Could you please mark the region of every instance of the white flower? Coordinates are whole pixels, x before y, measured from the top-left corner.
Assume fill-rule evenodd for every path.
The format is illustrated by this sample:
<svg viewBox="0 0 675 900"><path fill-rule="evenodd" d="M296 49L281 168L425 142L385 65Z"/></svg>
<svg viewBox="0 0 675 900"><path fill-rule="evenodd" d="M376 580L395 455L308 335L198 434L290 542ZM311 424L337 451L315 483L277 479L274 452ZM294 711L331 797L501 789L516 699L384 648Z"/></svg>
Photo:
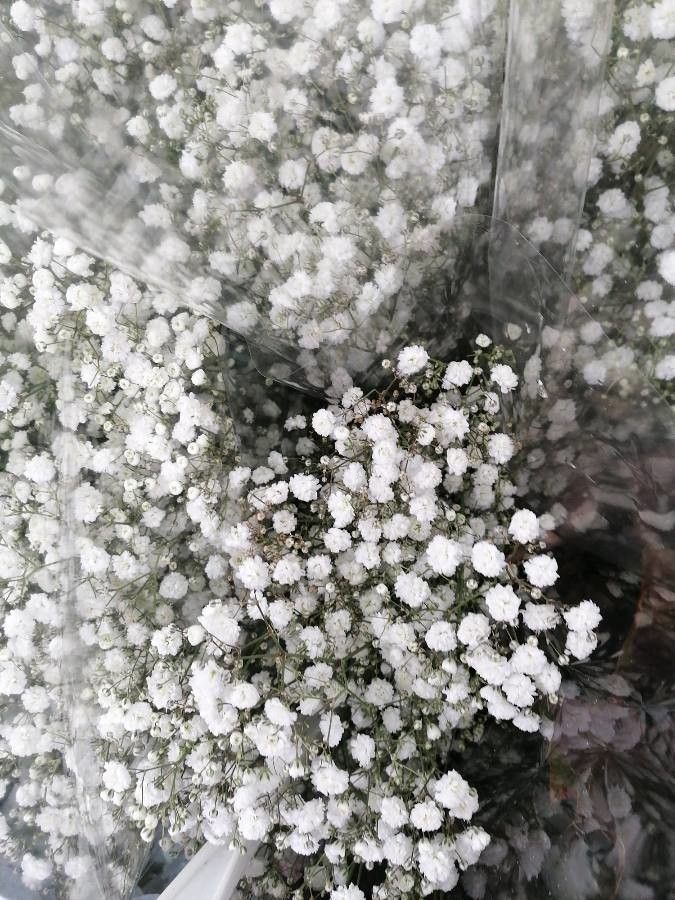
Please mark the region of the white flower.
<svg viewBox="0 0 675 900"><path fill-rule="evenodd" d="M491 617L496 621L515 622L520 608L520 599L510 585L496 585L488 590L485 596L486 604Z"/></svg>
<svg viewBox="0 0 675 900"><path fill-rule="evenodd" d="M123 764L115 760L112 760L105 763L102 775L102 779L103 783L107 789L117 792L122 792L127 790L131 787L132 781L128 768Z"/></svg>
<svg viewBox="0 0 675 900"><path fill-rule="evenodd" d="M491 380L497 384L503 394L511 392L518 386L518 378L510 366L503 364L499 364L492 367L490 374Z"/></svg>
<svg viewBox="0 0 675 900"><path fill-rule="evenodd" d="M421 873L431 886L437 885L445 891L450 891L456 885L459 878L459 873L455 867L454 856L454 848L449 844L427 841L420 841L417 846L418 859L417 864Z"/></svg>
<svg viewBox="0 0 675 900"><path fill-rule="evenodd" d="M393 118L399 111L403 105L404 99L404 90L396 83L395 79L390 77L377 82L370 95L370 105L373 115L384 118Z"/></svg>
<svg viewBox="0 0 675 900"><path fill-rule="evenodd" d="M260 695L256 687L252 684L245 682L239 682L241 683L229 684L224 694L224 700L237 709L248 709L252 708L258 704L260 700Z"/></svg>
<svg viewBox="0 0 675 900"><path fill-rule="evenodd" d="M584 366L583 371L584 380L589 384L594 386L603 384L606 380L608 371L606 366L601 360L593 360Z"/></svg>
<svg viewBox="0 0 675 900"><path fill-rule="evenodd" d="M669 381L675 380L675 355L671 354L663 358L656 364L654 372L656 378Z"/></svg>
<svg viewBox="0 0 675 900"><path fill-rule="evenodd" d="M654 5L649 14L649 24L652 36L657 40L669 40L675 38L675 3L671 0L661 0Z"/></svg>
<svg viewBox="0 0 675 900"><path fill-rule="evenodd" d="M601 193L598 199L598 207L605 216L612 219L625 219L630 217L632 213L632 208L623 191L618 188L612 188Z"/></svg>
<svg viewBox="0 0 675 900"><path fill-rule="evenodd" d="M558 577L558 569L556 560L552 556L544 555L535 555L524 562L524 567L527 579L534 586L540 588L544 588L552 586L556 581Z"/></svg>
<svg viewBox="0 0 675 900"><path fill-rule="evenodd" d="M74 490L72 500L72 506L73 514L76 520L87 524L91 524L96 520L103 510L104 495L90 484L83 484Z"/></svg>
<svg viewBox="0 0 675 900"><path fill-rule="evenodd" d="M446 406L442 407L436 406L433 410L430 418L432 423L438 426L440 441L445 447L450 442L462 440L470 430L470 425L466 415L463 411L450 408Z"/></svg>
<svg viewBox="0 0 675 900"><path fill-rule="evenodd" d="M434 25L428 24L418 24L413 27L410 33L410 52L426 67L432 67L438 64L440 57L443 44L440 34Z"/></svg>
<svg viewBox="0 0 675 900"><path fill-rule="evenodd" d="M490 836L481 828L476 826L472 826L467 829L456 836L454 841L455 847L455 851L459 858L460 867L464 868L475 864L490 842Z"/></svg>
<svg viewBox="0 0 675 900"><path fill-rule="evenodd" d="M182 637L180 632L174 625L170 625L155 632L151 640L151 645L160 657L175 656L182 646Z"/></svg>
<svg viewBox="0 0 675 900"><path fill-rule="evenodd" d="M350 739L349 744L349 749L352 756L358 763L361 768L370 769L376 753L376 744L372 737L363 733L359 733Z"/></svg>
<svg viewBox="0 0 675 900"><path fill-rule="evenodd" d="M151 80L149 86L150 92L154 99L162 101L167 99L176 89L177 83L174 77L168 73L162 73Z"/></svg>
<svg viewBox="0 0 675 900"><path fill-rule="evenodd" d="M153 714L152 709L148 703L142 701L133 703L129 706L124 714L124 726L126 730L132 733L143 732L147 730L152 722Z"/></svg>
<svg viewBox="0 0 675 900"><path fill-rule="evenodd" d="M330 559L327 555L319 554L308 558L307 563L307 575L309 579L320 581L328 578L332 570L332 563Z"/></svg>
<svg viewBox="0 0 675 900"><path fill-rule="evenodd" d="M386 837L383 843L383 853L385 858L392 864L396 866L404 866L410 860L413 855L413 843L412 839L400 832ZM383 818L383 820L389 827L389 821Z"/></svg>
<svg viewBox="0 0 675 900"><path fill-rule="evenodd" d="M592 631L598 627L602 618L599 608L596 604L589 600L584 600L576 606L564 612L563 616L569 628L574 631Z"/></svg>
<svg viewBox="0 0 675 900"><path fill-rule="evenodd" d="M426 550L426 556L429 564L433 571L444 576L452 576L455 572L463 556L461 545L456 541L447 538L441 535L436 535L429 543Z"/></svg>
<svg viewBox="0 0 675 900"><path fill-rule="evenodd" d="M0 412L6 413L15 408L17 405L19 394L19 389L12 376L4 377L0 382Z"/></svg>
<svg viewBox="0 0 675 900"><path fill-rule="evenodd" d="M394 693L391 684L383 679L379 678L375 678L368 686L364 694L364 699L366 702L381 708L389 704L393 701Z"/></svg>
<svg viewBox="0 0 675 900"><path fill-rule="evenodd" d="M473 369L470 363L465 360L457 362L451 362L447 367L442 384L443 389L447 391L450 387L457 386L463 386L469 383L473 376Z"/></svg>
<svg viewBox="0 0 675 900"><path fill-rule="evenodd" d="M436 783L433 790L434 800L448 810L451 816L465 820L470 820L478 809L478 798L476 792L457 771L451 770L441 777Z"/></svg>
<svg viewBox="0 0 675 900"><path fill-rule="evenodd" d="M39 485L44 485L49 483L53 480L56 473L56 469L50 457L47 454L43 453L35 456L25 463L24 472L25 477Z"/></svg>
<svg viewBox="0 0 675 900"><path fill-rule="evenodd" d="M570 631L567 635L565 649L574 657L580 660L584 660L590 656L597 646L598 640L596 635L590 632L574 631Z"/></svg>
<svg viewBox="0 0 675 900"><path fill-rule="evenodd" d="M473 567L477 572L487 577L496 577L501 573L506 563L504 554L495 545L488 541L478 541L472 548L471 555L471 559Z"/></svg>
<svg viewBox="0 0 675 900"><path fill-rule="evenodd" d="M513 672L531 675L537 675L542 672L547 664L546 656L540 648L529 643L525 643L516 647L509 661L510 668Z"/></svg>
<svg viewBox="0 0 675 900"><path fill-rule="evenodd" d="M219 641L228 646L235 646L238 641L241 629L236 619L231 616L228 608L221 603L215 602L204 607L199 618L200 623L206 631Z"/></svg>
<svg viewBox="0 0 675 900"><path fill-rule="evenodd" d="M531 679L526 675L522 673L514 672L505 679L501 686L506 696L508 702L518 707L527 707L531 705L534 700L535 694L535 686Z"/></svg>
<svg viewBox="0 0 675 900"><path fill-rule="evenodd" d="M532 631L537 632L554 628L557 624L559 620L559 616L555 607L550 604L536 604L529 602L522 614L523 620L526 626Z"/></svg>
<svg viewBox="0 0 675 900"><path fill-rule="evenodd" d="M274 117L270 113L263 111L258 111L251 114L249 118L248 131L251 137L256 140L267 143L273 138L277 131L277 126Z"/></svg>
<svg viewBox="0 0 675 900"><path fill-rule="evenodd" d="M359 888L351 884L346 886L341 886L331 890L330 896L330 900L366 900L364 893Z"/></svg>
<svg viewBox="0 0 675 900"><path fill-rule="evenodd" d="M291 534L295 531L297 524L296 516L289 510L281 510L274 513L272 520L274 530L279 534Z"/></svg>
<svg viewBox="0 0 675 900"><path fill-rule="evenodd" d="M319 479L312 475L299 474L291 476L289 483L291 493L299 500L306 502L311 502L317 498L320 485Z"/></svg>
<svg viewBox="0 0 675 900"><path fill-rule="evenodd" d="M316 659L323 654L326 648L326 638L322 631L314 625L311 625L306 628L303 628L299 635L300 639L305 645L307 651L307 655L312 659Z"/></svg>
<svg viewBox="0 0 675 900"><path fill-rule="evenodd" d="M619 124L610 138L607 144L607 152L610 157L617 157L626 159L634 154L640 142L641 136L640 128L638 123L634 121L628 121Z"/></svg>
<svg viewBox="0 0 675 900"><path fill-rule="evenodd" d="M367 570L372 570L377 568L380 563L380 551L377 543L366 541L362 541L356 548L354 554L354 559Z"/></svg>
<svg viewBox="0 0 675 900"><path fill-rule="evenodd" d="M263 591L270 583L270 572L269 567L261 557L257 555L253 557L246 557L235 570L235 575L245 588L251 591Z"/></svg>
<svg viewBox="0 0 675 900"><path fill-rule="evenodd" d="M397 361L397 371L404 376L409 376L421 371L425 368L429 360L429 356L425 349L418 345L415 345L406 347L400 351Z"/></svg>
<svg viewBox="0 0 675 900"><path fill-rule="evenodd" d="M9 8L9 10L12 21L20 31L31 31L34 29L37 17L34 7L24 0L15 0Z"/></svg>
<svg viewBox="0 0 675 900"><path fill-rule="evenodd" d="M53 875L53 867L47 860L38 858L29 853L25 853L22 857L21 862L21 868L23 880L27 886L35 888L41 885L45 881Z"/></svg>
<svg viewBox="0 0 675 900"><path fill-rule="evenodd" d="M539 520L531 510L523 509L515 512L511 518L508 529L509 533L518 543L525 544L535 541L539 538L540 530Z"/></svg>
<svg viewBox="0 0 675 900"><path fill-rule="evenodd" d="M664 280L669 284L675 286L675 248L659 254L657 261L659 273ZM675 77L672 79L675 85Z"/></svg>
<svg viewBox="0 0 675 900"><path fill-rule="evenodd" d="M491 628L488 618L482 614L478 613L468 613L461 621L457 630L457 637L460 642L471 648L473 648L486 641L490 634Z"/></svg>
<svg viewBox="0 0 675 900"><path fill-rule="evenodd" d="M313 767L312 778L312 782L317 790L322 794L326 796L337 796L344 793L347 789L349 781L348 773L332 763L324 761L320 761Z"/></svg>
<svg viewBox="0 0 675 900"><path fill-rule="evenodd" d="M162 580L159 587L159 594L163 597L174 600L181 599L187 594L188 588L188 581L182 573L174 572L165 576Z"/></svg>
<svg viewBox="0 0 675 900"><path fill-rule="evenodd" d="M271 698L265 702L265 713L272 723L284 727L290 727L297 720L297 715L289 710L278 698Z"/></svg>
<svg viewBox="0 0 675 900"><path fill-rule="evenodd" d="M332 527L325 532L324 537L324 543L327 549L333 553L338 553L347 550L351 545L351 538L348 532L342 529Z"/></svg>
<svg viewBox="0 0 675 900"><path fill-rule="evenodd" d="M405 804L400 797L391 796L382 798L380 814L383 821L392 829L397 830L404 826L409 820L408 812Z"/></svg>
<svg viewBox="0 0 675 900"><path fill-rule="evenodd" d="M655 93L655 102L660 108L667 112L675 111L675 76L671 76L661 81L657 86Z"/></svg>
<svg viewBox="0 0 675 900"><path fill-rule="evenodd" d="M14 661L8 660L0 660L0 694L9 696L21 694L25 690L27 683L26 674Z"/></svg>
<svg viewBox="0 0 675 900"><path fill-rule="evenodd" d="M354 519L355 515L353 506L348 495L340 490L333 490L328 498L327 503L328 508L333 518L335 527L339 529L343 528L351 523Z"/></svg>
<svg viewBox="0 0 675 900"><path fill-rule="evenodd" d="M301 16L304 11L304 3L300 0L270 0L270 11L273 17L281 24L288 24L294 18Z"/></svg>
<svg viewBox="0 0 675 900"><path fill-rule="evenodd" d="M425 636L425 642L430 649L442 652L451 652L457 645L455 626L448 622L442 621L432 623Z"/></svg>
<svg viewBox="0 0 675 900"><path fill-rule="evenodd" d="M534 677L535 682L539 690L549 696L556 695L561 685L562 677L559 669L551 663L546 663L542 669Z"/></svg>
<svg viewBox="0 0 675 900"><path fill-rule="evenodd" d="M324 437L329 437L332 433L335 426L335 416L327 409L323 409L314 413L312 420L312 426L315 432Z"/></svg>
<svg viewBox="0 0 675 900"><path fill-rule="evenodd" d="M330 711L323 714L319 721L319 726L324 742L330 747L336 747L340 742L345 731L344 726L339 716L334 711Z"/></svg>
<svg viewBox="0 0 675 900"><path fill-rule="evenodd" d="M467 471L469 464L469 459L465 451L460 448L449 448L446 454L447 466L450 474L457 476L461 476Z"/></svg>
<svg viewBox="0 0 675 900"><path fill-rule="evenodd" d="M303 574L303 566L302 562L297 554L292 553L284 556L277 562L272 573L272 577L275 582L284 585L290 585L299 581Z"/></svg>
<svg viewBox="0 0 675 900"><path fill-rule="evenodd" d="M382 442L389 445L396 445L397 437L395 429L390 419L381 414L374 414L368 416L363 422L361 427L364 434L375 444Z"/></svg>
<svg viewBox="0 0 675 900"><path fill-rule="evenodd" d="M429 584L422 578L412 573L401 573L396 578L394 588L397 598L412 608L418 608L424 605L428 600L431 594Z"/></svg>
<svg viewBox="0 0 675 900"><path fill-rule="evenodd" d="M443 822L443 815L441 811L435 803L430 801L416 803L411 810L410 815L410 823L417 829L424 832L430 832L437 831L441 826Z"/></svg>
<svg viewBox="0 0 675 900"><path fill-rule="evenodd" d="M488 452L490 457L498 464L504 464L511 459L515 451L515 446L513 441L507 434L494 434L489 438L488 445Z"/></svg>
<svg viewBox="0 0 675 900"><path fill-rule="evenodd" d="M265 809L261 807L247 807L239 813L237 824L240 833L245 840L254 841L258 842L263 840L268 833L272 824L271 818Z"/></svg>

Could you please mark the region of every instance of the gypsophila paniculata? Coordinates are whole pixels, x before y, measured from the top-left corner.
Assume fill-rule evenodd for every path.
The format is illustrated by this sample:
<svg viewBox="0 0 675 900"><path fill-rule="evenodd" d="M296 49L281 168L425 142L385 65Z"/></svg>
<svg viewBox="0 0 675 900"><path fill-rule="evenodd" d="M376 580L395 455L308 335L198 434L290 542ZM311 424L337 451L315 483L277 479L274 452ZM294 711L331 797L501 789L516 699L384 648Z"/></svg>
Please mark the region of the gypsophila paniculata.
<svg viewBox="0 0 675 900"><path fill-rule="evenodd" d="M360 865L387 862L386 884L402 898L451 888L489 843L489 834L471 823L481 800L461 773L443 764L450 747L477 741L487 718L502 725L505 739L519 731L548 733L561 679L560 665L589 656L597 642L598 609L590 600L568 610L556 595L557 565L545 545L543 525L533 512L516 507L508 465L517 448L500 413L499 393L517 390L517 378L497 349L480 350L458 365L468 376L460 388L450 383L459 367L432 360L421 347L408 347L390 367L390 384L368 395L351 386L337 403L286 425L296 434L296 456L273 453L265 466L234 468L229 475L227 512L216 528L200 526L213 551L206 568L209 590L217 597L204 604L195 624L182 630L170 621L151 635L147 680L130 699L110 682L99 730L110 741L103 796L140 824L148 841L160 820L176 842L202 836L217 843L264 842L273 856L290 850L323 869L325 890L333 897L358 895L358 886L339 887ZM190 588L177 572L162 579L159 592L174 598ZM132 744L146 748L140 756L131 756Z"/></svg>

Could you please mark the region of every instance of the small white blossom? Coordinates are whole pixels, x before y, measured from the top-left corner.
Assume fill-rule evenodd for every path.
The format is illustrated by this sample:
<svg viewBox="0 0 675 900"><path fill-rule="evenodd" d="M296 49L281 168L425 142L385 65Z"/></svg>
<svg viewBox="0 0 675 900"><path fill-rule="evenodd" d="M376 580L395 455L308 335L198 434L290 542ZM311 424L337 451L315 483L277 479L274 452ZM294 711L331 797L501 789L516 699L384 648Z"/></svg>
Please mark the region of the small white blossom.
<svg viewBox="0 0 675 900"><path fill-rule="evenodd" d="M473 545L471 552L471 561L474 569L479 573L487 577L495 577L499 575L505 566L505 558L503 552L489 541L480 541Z"/></svg>
<svg viewBox="0 0 675 900"><path fill-rule="evenodd" d="M397 361L397 370L401 375L406 376L415 374L423 370L429 361L429 355L423 347L415 345L407 347L400 351Z"/></svg>
<svg viewBox="0 0 675 900"><path fill-rule="evenodd" d="M552 556L542 555L536 555L523 563L527 579L534 586L540 588L550 587L555 583L558 577L558 569L556 561Z"/></svg>

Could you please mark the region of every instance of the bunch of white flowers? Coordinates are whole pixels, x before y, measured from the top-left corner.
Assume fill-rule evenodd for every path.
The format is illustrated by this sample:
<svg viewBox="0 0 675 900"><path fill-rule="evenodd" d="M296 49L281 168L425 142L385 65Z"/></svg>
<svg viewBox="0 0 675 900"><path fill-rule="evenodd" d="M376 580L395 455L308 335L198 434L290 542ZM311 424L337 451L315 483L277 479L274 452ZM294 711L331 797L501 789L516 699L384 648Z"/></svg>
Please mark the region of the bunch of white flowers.
<svg viewBox="0 0 675 900"><path fill-rule="evenodd" d="M166 256L183 265L196 251L199 275L184 286L200 300L210 291L232 329L252 334L261 327L283 332L308 350L352 342L357 331L385 329L395 306L398 325L414 312L414 292L425 281L455 275L456 252L447 249L456 214L479 208L492 174L492 151L496 140L505 27L502 4L458 1L449 5L430 2L412 9L402 3L270 2L243 9L186 0L168 3L179 26L169 30L163 18L144 4L95 4L96 15L85 14L83 5L46 0L40 11L20 0L8 8L8 27L21 35L12 61L16 84L8 115L18 128L67 143L81 140L81 129L69 131L74 109L100 143L121 154L120 129L136 147L127 172L143 200L134 208L152 236L140 249L130 240L121 253L131 260L154 249L164 231ZM17 174L49 204L54 183L48 172L26 166ZM87 240L100 224L89 208L76 207L82 219L76 226ZM220 294L219 278L246 292ZM163 161L170 157L180 168L168 176ZM112 241L127 222L114 222ZM73 147L78 157L92 148Z"/></svg>
<svg viewBox="0 0 675 900"><path fill-rule="evenodd" d="M576 243L577 254L569 273L573 284L595 322L580 318L571 334L569 321L562 328L553 320L543 341L553 348L563 340L574 354L572 366L581 383L600 389L617 389L625 396L640 396L648 380L672 407L675 395L675 357L672 344L675 333L675 201L672 173L675 162L675 140L672 124L672 64L675 36L675 6L672 0L643 3L623 0L615 5L613 34L600 101L600 114L594 126L598 133L588 172L587 193ZM554 251L557 237L569 224L569 220L552 220L540 215L528 224L527 235L546 257ZM593 4L581 4L580 10L590 9Z"/></svg>
<svg viewBox="0 0 675 900"><path fill-rule="evenodd" d="M517 448L500 414L500 391L515 391L517 378L498 350L476 351L473 359L447 365L430 359L423 347L402 349L386 388L366 395L352 385L338 403L286 422L288 429L301 432L290 455L273 452L264 466L233 468L228 479L228 501L217 528L200 519L200 531L213 550L205 569L209 592L187 628L168 620L143 642L147 679L130 687L112 675L97 696L106 709L96 727L107 742L103 797L139 825L148 841L159 822L173 841L264 842L271 864L256 890L285 890L273 860L290 851L307 859L316 889L333 898L361 896L355 875L360 865L385 864L382 896L414 897L454 887L460 871L474 864L490 840L484 829L470 824L480 800L461 772L462 750L480 738L486 720L502 723L506 747L511 729L550 735L550 715L561 681L560 665L587 657L596 644L597 608L590 600L568 610L554 594L558 568L543 539L547 522L515 506L508 465ZM159 596L175 598L188 592L188 580L175 571L158 584Z"/></svg>
<svg viewBox="0 0 675 900"><path fill-rule="evenodd" d="M74 740L101 741L86 722L91 699L112 680L129 692L148 675L143 664L154 632L177 619L190 621L211 597L203 573L202 541L196 522L204 523L221 496L234 448L223 377L225 344L213 325L181 308L177 299L147 294L122 272L110 272L66 241L41 235L6 262L0 281L0 391L4 399L0 429L0 518L0 666L3 709L0 721L0 790L4 799L0 851L17 862L28 885L59 887L61 877L82 878L93 863L82 837L96 826L109 844L117 886L136 873L123 871L133 858L124 836L124 824L109 814L87 824L70 772ZM77 486L63 498L64 464L78 471ZM77 685L76 698L62 692L69 679ZM102 775L95 764L91 777L98 790ZM74 582L63 570L75 567ZM133 728L146 720L136 715Z"/></svg>
<svg viewBox="0 0 675 900"><path fill-rule="evenodd" d="M244 6L203 0L13 0L0 11L0 40L14 71L1 79L2 107L17 128L58 149L79 135L71 150L96 169L96 140L109 149L115 179L122 167L134 190L92 208L57 193L50 174L25 162L10 172L12 182L78 216L77 233L103 235L102 254L133 214L142 239L109 253L119 267L142 272L156 240L182 276L169 293L151 293L120 270L109 271L69 240L40 235L0 179L0 618L0 793L4 798L0 845L33 888L91 876L75 790L64 757L73 729L61 692L63 597L62 460L74 460L81 476L67 503L74 526L75 611L80 654L65 662L81 678L84 737L99 757L92 781L107 808L100 821L115 886L133 877L124 828L193 850L202 842L263 841L270 867L251 891L262 896L290 895L287 856L300 855L310 889L338 900L363 900L358 870L387 869L375 898L414 897L451 886L484 850L489 836L472 824L479 802L463 762L479 747L485 724L503 730L503 749L532 734L548 736L563 665L594 650L599 610L588 600L568 610L555 595L557 569L544 534L565 521L582 530L608 525L593 502L573 509L565 490L575 477L617 467L596 448L608 396L645 404L633 419L615 405L618 436L648 433L656 407L647 406L644 375L672 402L675 385L675 204L673 193L674 0L618 0L573 279L579 297L598 320L553 315L541 335L541 351L523 368L494 351L440 365L420 346L406 346L383 393L366 395L342 376L363 349L388 348L421 310L440 312L429 300L438 287L454 330L462 330L455 288L466 273L462 213L491 211L508 3L278 0ZM220 308L230 329L248 333L273 330L300 346L300 365L318 385L332 363L334 405L260 431L281 412L271 395L238 411L244 442L265 464L236 467L223 370L228 364L221 331L194 310L197 303ZM553 259L575 232L573 219L536 216L524 230ZM553 121L545 129L523 128L524 186L541 187L529 162L560 142ZM593 23L593 4L565 0L560 8L573 50ZM499 401L530 411L537 413L516 432L507 428ZM576 192L567 164L552 189ZM527 465L512 465L521 438L527 445ZM517 495L551 516L516 508ZM669 506L656 511L671 528ZM523 404L516 368L529 393ZM480 897L480 872L470 887Z"/></svg>

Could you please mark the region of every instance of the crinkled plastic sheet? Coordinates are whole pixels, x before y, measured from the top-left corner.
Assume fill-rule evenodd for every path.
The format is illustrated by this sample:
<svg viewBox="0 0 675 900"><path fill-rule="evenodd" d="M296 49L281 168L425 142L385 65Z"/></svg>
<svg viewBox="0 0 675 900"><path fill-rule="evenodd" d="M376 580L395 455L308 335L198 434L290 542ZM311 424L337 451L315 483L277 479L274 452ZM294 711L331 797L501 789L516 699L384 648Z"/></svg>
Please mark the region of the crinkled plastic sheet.
<svg viewBox="0 0 675 900"><path fill-rule="evenodd" d="M672 535L675 480L672 413L653 386L594 323L557 271L569 271L584 193L613 5L605 0L583 3L512 0L509 11L506 74L492 216L459 216L442 260L421 284L405 285L394 306L382 310L382 320L354 319L352 337L329 353L301 352L288 333L260 317L253 334L234 328L233 308L250 297L246 284L219 281L184 241L185 209L177 205L172 227L160 233L138 217L161 183L180 184L178 173L125 147L114 119L101 109L93 120L101 143L92 142L91 130L56 126L52 134L21 133L3 116L0 133L27 218L72 237L83 248L162 291L187 292L192 306L226 326L231 341L230 401L239 429L242 454L259 459L282 434L276 418L263 437L245 422L244 410L260 408L260 397L276 399L279 409L304 408L337 388L344 374L365 385L376 381L378 359L418 340L444 359L463 352L478 327L510 346L525 391L503 414L519 439L523 475L517 486L524 502L552 517L548 541L557 548L562 588L572 601L592 597L603 609L603 640L594 660L574 668L549 747L527 740L509 755L495 742L493 767L473 774L482 796L490 798L481 814L496 837L479 871L465 875L462 889L471 897L577 898L614 895L664 898L673 879L673 846L668 824L674 813L672 687L674 549ZM135 836L115 832L98 803L99 767L91 752L93 704L80 680L90 649L68 645L66 664L70 718L70 762L78 777L83 842L96 859L98 894L107 898L129 896L143 855ZM80 577L73 562L62 571L69 640L76 640L75 604L69 602ZM523 235L540 215L555 225L544 258ZM73 478L64 441L61 465L63 516L69 541L78 534L68 517L68 496ZM608 361L604 384L588 385L583 368L597 355ZM148 161L156 167L156 180L147 181Z"/></svg>
<svg viewBox="0 0 675 900"><path fill-rule="evenodd" d="M259 366L275 364L274 376L303 389L321 392L326 388L326 372L338 362L355 372L368 369L379 334L394 318L394 327L400 332L420 290L435 289L462 250L456 234L447 234L448 250L438 271L410 254L409 276L395 298L387 297L376 314L350 309L336 316L335 329L350 331L350 341L332 347L330 361L298 359L297 334L303 318L290 308L284 321L270 321L269 292L283 281L275 265L266 265L258 274L243 256L237 272L223 278L210 266L207 254L194 248L190 241L193 192L199 183L143 148L129 146L117 109L103 104L90 110L88 118L75 120L59 101L48 72L40 72L44 93L38 104L48 111L48 125L35 133L16 123L10 99L0 113L0 141L5 153L5 172L20 194L19 208L26 219L72 239L77 246L162 291L186 296L189 306L221 322L233 333L250 341L250 353ZM427 90L439 111L436 122L415 121L415 133L410 135L397 123L373 121L368 128L380 142L382 159L388 166L401 168L409 155L418 171L392 176L391 184L405 191L406 179L428 182L429 203L441 187L434 172L433 149L440 139L445 141L449 170L460 169L467 193L477 195L475 210L490 214L501 103L508 4L503 0L479 0L475 4L460 3L445 22L457 43L456 59L471 73L463 89L467 95L462 106L443 103L443 85L429 79ZM306 128L313 130L329 122L348 135L350 111L340 90L326 84L322 108L313 109ZM2 70L8 74L4 94L18 96L23 85L14 78L10 58L23 48L19 35L11 35L8 43L0 44ZM293 156L294 123L287 115L276 138L279 146ZM148 218L147 211L156 202L171 208L171 222L159 225ZM265 9L251 3L246 10L252 21L266 18L278 30L280 45L287 38ZM255 319L242 315L242 307L255 303L259 309ZM419 175L419 156L427 152L430 161ZM451 329L456 337L462 330L459 320Z"/></svg>
<svg viewBox="0 0 675 900"><path fill-rule="evenodd" d="M34 132L11 112L23 86L14 76L11 57L25 49L21 35L1 34L0 69L4 76L0 93L0 146L2 150L2 175L16 195L16 204L29 234L33 223L72 240L73 244L161 292L184 297L188 307L223 324L230 342L233 367L225 373L230 385L230 409L238 429L242 456L263 457L280 431L279 413L284 408L315 402L331 389L331 377L336 369L367 382L385 347L391 349L415 330L415 298L422 289L429 298L424 328L438 324L436 301L446 309L443 353L453 347L461 335L460 306L447 304L453 288L446 282L449 271L455 281L465 277L472 231L461 226L448 240L456 250L443 256L432 269L411 277L374 317L352 312L342 324L348 339L327 353L299 352L293 328L271 324L265 297L250 270L227 281L209 267L208 258L192 246L190 210L195 184L170 165L126 144L119 111L103 102L83 120L73 118L60 101L50 71L37 72L44 92L38 102L47 113L47 126ZM59 447L60 504L58 514L63 525L65 566L59 588L66 613L63 696L66 761L74 775L79 805L81 855L92 863L86 878L52 885L55 893L78 899L129 897L146 855L138 835L119 827L100 798L102 765L95 753L99 740L96 719L102 712L92 684L98 660L97 649L81 640L82 619L77 596L87 582L77 563L77 544L85 535L71 514L70 501L80 479L68 451L72 435L56 420L51 437ZM490 83L489 104L464 118L475 127L475 137L452 151L481 189L480 208L489 213L492 162L496 148L505 37L505 4L481 3L470 9L464 4L461 28L479 30L486 44L482 59L470 64ZM166 202L172 209L172 222L159 228L147 223L146 208L156 202ZM240 327L240 306L254 302L259 305L259 314L248 330ZM71 347L64 340L61 360L65 389L72 372ZM388 137L385 124L377 136L392 144L388 152L394 157L399 136ZM343 101L336 94L318 114L329 113ZM247 423L250 409L256 409L256 429ZM143 767L144 748L138 747L137 762ZM464 303L461 319L467 316L471 307ZM270 409L269 424L259 417ZM434 137L419 125L428 141ZM254 18L265 14L250 8Z"/></svg>
<svg viewBox="0 0 675 900"><path fill-rule="evenodd" d="M609 50L614 0L560 0L554 3L535 0L512 0L510 7L504 93L501 117L499 153L493 213L527 235L533 231L546 235L541 248L549 262L564 275L570 275L596 133L606 56Z"/></svg>
<svg viewBox="0 0 675 900"><path fill-rule="evenodd" d="M86 662L79 640L78 592L86 581L78 567L77 544L84 531L72 516L73 493L80 483L77 439L72 427L71 404L76 397L69 333L64 329L57 337L50 356L42 356L42 384L38 367L20 408L12 414L28 438L30 455L55 461L56 477L43 483L25 480L12 455L25 449L8 441L3 445L0 479L1 559L0 587L4 612L25 616L20 629L7 630L6 638L19 665L25 668L27 686L47 690L50 702L39 712L23 706L19 695L4 696L0 712L0 761L3 775L0 806L20 861L28 856L76 865L81 877L69 880L67 893L75 900L129 895L140 862L132 860L141 848L118 828L109 811L100 802L100 763L93 758L92 727L92 692L86 680ZM0 867L0 893L14 900L37 897L55 898L63 896L63 882L55 870L35 890L22 883L16 865L3 862ZM31 336L24 324L16 328L13 352L30 354ZM49 841L44 830L35 826L36 814L53 817ZM42 419L41 402L54 410L52 418ZM21 252L23 242L13 234L14 251Z"/></svg>

